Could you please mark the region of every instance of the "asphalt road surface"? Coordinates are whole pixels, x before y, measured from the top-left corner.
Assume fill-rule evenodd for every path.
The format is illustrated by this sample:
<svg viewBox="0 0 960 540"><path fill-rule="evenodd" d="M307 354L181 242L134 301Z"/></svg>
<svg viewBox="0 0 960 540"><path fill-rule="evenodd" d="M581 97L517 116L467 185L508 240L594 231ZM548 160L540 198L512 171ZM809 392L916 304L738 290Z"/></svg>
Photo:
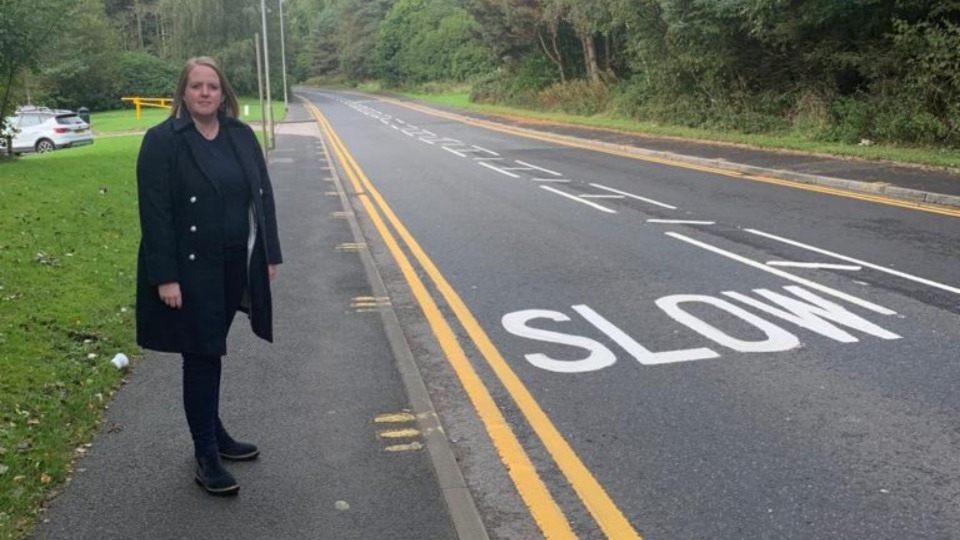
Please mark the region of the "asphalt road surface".
<svg viewBox="0 0 960 540"><path fill-rule="evenodd" d="M342 92L303 91L324 129L346 189L472 494L492 537L611 538L960 539L960 324L960 211L935 212L815 188L801 189L758 178L742 178L701 167L671 164L482 128L396 102Z"/></svg>

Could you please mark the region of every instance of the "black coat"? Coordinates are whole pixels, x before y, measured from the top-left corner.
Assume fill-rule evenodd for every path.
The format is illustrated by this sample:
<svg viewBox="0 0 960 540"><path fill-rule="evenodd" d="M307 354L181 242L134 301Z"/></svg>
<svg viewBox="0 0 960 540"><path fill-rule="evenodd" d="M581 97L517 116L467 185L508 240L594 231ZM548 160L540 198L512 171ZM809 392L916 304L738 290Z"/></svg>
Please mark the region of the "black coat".
<svg viewBox="0 0 960 540"><path fill-rule="evenodd" d="M219 355L226 354L223 242L223 208L217 187L205 171L200 137L191 118L171 118L149 130L143 140L137 164L141 240L138 259L136 318L138 343L145 348L168 352ZM250 188L251 212L250 240L248 244L248 283L241 309L249 314L252 330L261 338L272 342L272 304L267 265L282 263L272 188L261 149L252 129L236 119L221 117L220 123L240 163ZM182 309L167 307L159 298L158 285L170 282L179 282L182 295Z"/></svg>

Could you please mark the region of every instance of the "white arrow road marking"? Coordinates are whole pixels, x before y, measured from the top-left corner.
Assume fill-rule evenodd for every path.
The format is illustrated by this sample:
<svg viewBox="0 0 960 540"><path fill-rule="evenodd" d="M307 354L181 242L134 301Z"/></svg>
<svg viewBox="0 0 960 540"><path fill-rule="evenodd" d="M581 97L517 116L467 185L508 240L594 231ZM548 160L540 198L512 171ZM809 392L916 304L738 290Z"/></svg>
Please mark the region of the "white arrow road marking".
<svg viewBox="0 0 960 540"><path fill-rule="evenodd" d="M960 288L950 286L878 265L842 255L795 241L753 229L746 229L747 232L767 238L812 251L883 272L933 287L957 294L960 294Z"/></svg>
<svg viewBox="0 0 960 540"><path fill-rule="evenodd" d="M707 244L681 234L667 231L666 235L731 259L741 263L775 275L847 301L883 315L896 315L895 311L826 286L765 265L753 260Z"/></svg>
<svg viewBox="0 0 960 540"><path fill-rule="evenodd" d="M591 183L590 185L597 188L605 190L651 204L673 210L677 210L677 207L663 203L658 201L622 191L599 184Z"/></svg>
<svg viewBox="0 0 960 540"><path fill-rule="evenodd" d="M541 188L554 193L589 206L601 211L608 213L617 213L616 211L592 202L588 201L576 196L569 194L548 186L540 185Z"/></svg>
<svg viewBox="0 0 960 540"><path fill-rule="evenodd" d="M556 176L563 176L562 174L554 171L533 165L519 160L515 160L515 162L525 166L526 167L534 169Z"/></svg>
<svg viewBox="0 0 960 540"><path fill-rule="evenodd" d="M500 173L513 178L520 178L520 176L503 169L494 166L484 161L479 161L479 165L483 166Z"/></svg>

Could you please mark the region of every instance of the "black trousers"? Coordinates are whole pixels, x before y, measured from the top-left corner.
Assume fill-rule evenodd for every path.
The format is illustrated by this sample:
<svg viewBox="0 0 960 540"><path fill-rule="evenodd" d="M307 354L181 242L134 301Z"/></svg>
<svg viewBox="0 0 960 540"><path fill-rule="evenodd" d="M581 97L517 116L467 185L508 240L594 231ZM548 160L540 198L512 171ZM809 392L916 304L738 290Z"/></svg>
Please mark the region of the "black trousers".
<svg viewBox="0 0 960 540"><path fill-rule="evenodd" d="M187 421L194 443L195 455L216 453L218 449L217 441L218 433L226 433L219 418L219 403L222 366L222 358L218 356L183 353L183 404ZM241 301L242 296L247 283L247 252L245 246L224 248L224 288L225 308L224 333L228 333Z"/></svg>

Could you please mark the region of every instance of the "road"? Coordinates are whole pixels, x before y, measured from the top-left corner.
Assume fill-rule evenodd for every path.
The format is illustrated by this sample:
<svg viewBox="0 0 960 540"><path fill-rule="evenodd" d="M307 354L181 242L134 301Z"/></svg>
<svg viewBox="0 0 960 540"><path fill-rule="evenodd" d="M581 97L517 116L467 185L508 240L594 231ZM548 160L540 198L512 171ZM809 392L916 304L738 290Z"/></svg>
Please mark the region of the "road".
<svg viewBox="0 0 960 540"><path fill-rule="evenodd" d="M301 94L316 106L341 174L456 454L493 537L529 534L589 538L960 538L960 434L958 420L960 277L960 212L937 213L828 192L741 178L703 168L664 163L485 129L386 101L349 93L306 91Z"/></svg>

